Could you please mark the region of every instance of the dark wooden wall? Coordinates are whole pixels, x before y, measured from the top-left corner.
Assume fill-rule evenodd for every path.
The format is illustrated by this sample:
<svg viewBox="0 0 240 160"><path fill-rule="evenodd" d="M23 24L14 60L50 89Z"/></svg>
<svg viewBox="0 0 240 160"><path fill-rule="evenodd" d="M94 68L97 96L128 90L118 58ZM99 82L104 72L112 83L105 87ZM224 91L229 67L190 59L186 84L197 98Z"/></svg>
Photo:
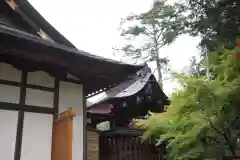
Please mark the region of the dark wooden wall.
<svg viewBox="0 0 240 160"><path fill-rule="evenodd" d="M110 137L106 136L102 136L101 135L99 144L100 148L100 156L99 160L164 160L164 148L162 147L156 148L153 143L152 145L150 142L143 142L140 136L134 136L128 135L130 136L112 136Z"/></svg>
<svg viewBox="0 0 240 160"><path fill-rule="evenodd" d="M87 160L99 160L99 132L98 132L94 130L88 129L87 132Z"/></svg>

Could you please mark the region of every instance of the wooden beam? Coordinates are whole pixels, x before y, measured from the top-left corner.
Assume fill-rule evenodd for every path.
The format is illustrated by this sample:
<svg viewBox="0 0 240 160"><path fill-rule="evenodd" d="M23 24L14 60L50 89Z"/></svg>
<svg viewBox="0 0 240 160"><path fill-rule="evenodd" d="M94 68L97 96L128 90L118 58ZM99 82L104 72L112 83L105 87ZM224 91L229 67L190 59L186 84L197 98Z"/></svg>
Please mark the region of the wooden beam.
<svg viewBox="0 0 240 160"><path fill-rule="evenodd" d="M56 109L52 108L37 106L25 105L10 103L4 102L0 102L0 109L7 110L18 111L31 112L35 113L50 114L55 114L55 110Z"/></svg>
<svg viewBox="0 0 240 160"><path fill-rule="evenodd" d="M59 83L60 83L58 79L56 78L55 77L54 86L54 99L53 106L55 114L56 116L58 114L59 108Z"/></svg>
<svg viewBox="0 0 240 160"><path fill-rule="evenodd" d="M2 84L12 86L21 87L21 83L19 82L17 82L5 80L0 79L0 84Z"/></svg>
<svg viewBox="0 0 240 160"><path fill-rule="evenodd" d="M21 160L21 155L22 139L23 130L24 120L24 111L19 111L18 116L17 131L16 138L15 149L14 160ZM26 94L26 89L23 85L27 83L27 72L23 71L22 74L21 80L20 97L20 105L24 106L23 105L25 104Z"/></svg>
<svg viewBox="0 0 240 160"><path fill-rule="evenodd" d="M55 88L46 87L37 85L29 84L22 84L21 82L17 82L13 81L5 80L0 79L0 84L2 84L6 85L19 87L24 86L22 87L33 89L45 91L52 92L54 92Z"/></svg>
<svg viewBox="0 0 240 160"><path fill-rule="evenodd" d="M54 92L56 90L54 88L46 87L37 85L27 84L24 86L27 88L39 90L51 92Z"/></svg>
<svg viewBox="0 0 240 160"><path fill-rule="evenodd" d="M83 89L82 93L83 92L82 96L83 106L82 104L83 110L82 109L83 113L83 160L87 160L87 109L86 111L87 107L87 105L86 101L87 103L86 94L86 89L83 85Z"/></svg>
<svg viewBox="0 0 240 160"><path fill-rule="evenodd" d="M14 160L19 160L21 159L21 155L22 141L23 128L24 120L24 113L23 111L19 111L18 117L17 130L16 140L15 145L15 149Z"/></svg>
<svg viewBox="0 0 240 160"><path fill-rule="evenodd" d="M66 77L64 78L59 79L64 82L66 82L78 84L83 84L85 83L81 80L78 80L67 78Z"/></svg>
<svg viewBox="0 0 240 160"><path fill-rule="evenodd" d="M53 160L54 156L53 158L54 154L53 156L54 144L54 138L55 134L54 136L55 132L54 134L55 128L54 129L55 125L54 127L55 123L56 118L57 120L59 109L59 90L60 82L58 78L55 78L54 83L54 89L55 87L54 94L54 99L53 103L54 113L52 125L52 140L51 149L52 153L51 156L51 160Z"/></svg>

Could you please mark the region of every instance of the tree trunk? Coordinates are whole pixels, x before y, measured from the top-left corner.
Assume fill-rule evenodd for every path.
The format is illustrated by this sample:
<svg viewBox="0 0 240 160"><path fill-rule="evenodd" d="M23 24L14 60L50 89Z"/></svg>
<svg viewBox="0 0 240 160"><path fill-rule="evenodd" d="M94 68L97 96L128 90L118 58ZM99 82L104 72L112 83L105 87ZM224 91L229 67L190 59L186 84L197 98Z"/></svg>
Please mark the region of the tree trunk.
<svg viewBox="0 0 240 160"><path fill-rule="evenodd" d="M229 138L227 134L224 133L223 136L226 141L227 144L229 148L232 155L233 156L237 156L234 146L232 145Z"/></svg>
<svg viewBox="0 0 240 160"><path fill-rule="evenodd" d="M225 132L222 132L214 126L214 125L210 119L209 120L211 126L216 132L217 133L221 136L223 136L224 140L225 138L226 144L230 150L230 151L232 155L232 156L236 156L237 155L234 147L231 143L231 141L229 137L231 135Z"/></svg>
<svg viewBox="0 0 240 160"><path fill-rule="evenodd" d="M163 85L162 76L161 67L160 60L158 55L156 55L156 62L157 68L158 78L158 82L161 88L163 89Z"/></svg>
<svg viewBox="0 0 240 160"><path fill-rule="evenodd" d="M158 82L161 88L163 89L163 81L161 69L162 69L159 55L159 45L157 37L158 37L157 35L158 31L156 29L154 24L152 24L154 36L153 35L154 46L156 62L157 69L158 75Z"/></svg>

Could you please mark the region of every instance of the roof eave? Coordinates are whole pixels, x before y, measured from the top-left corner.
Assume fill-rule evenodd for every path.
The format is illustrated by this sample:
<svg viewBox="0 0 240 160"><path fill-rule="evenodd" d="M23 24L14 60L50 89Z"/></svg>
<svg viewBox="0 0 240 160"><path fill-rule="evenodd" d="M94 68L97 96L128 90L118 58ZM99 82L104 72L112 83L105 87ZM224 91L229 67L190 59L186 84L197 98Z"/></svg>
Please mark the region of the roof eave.
<svg viewBox="0 0 240 160"><path fill-rule="evenodd" d="M60 33L50 24L41 16L38 12L28 1L24 0L14 0L18 7L17 8L21 15L24 19L32 24L35 29L39 32L42 30L43 31L52 39L57 42L70 47L75 48L77 48L68 40Z"/></svg>

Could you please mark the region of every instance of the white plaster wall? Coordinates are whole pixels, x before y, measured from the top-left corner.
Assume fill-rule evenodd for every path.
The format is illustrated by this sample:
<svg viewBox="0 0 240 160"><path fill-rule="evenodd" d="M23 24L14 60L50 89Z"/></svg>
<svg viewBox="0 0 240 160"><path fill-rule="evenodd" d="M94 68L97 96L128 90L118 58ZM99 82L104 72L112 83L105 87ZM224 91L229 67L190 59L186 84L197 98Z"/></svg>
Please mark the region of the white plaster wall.
<svg viewBox="0 0 240 160"><path fill-rule="evenodd" d="M34 113L29 113L25 112L22 149L22 153L21 160L50 160L51 155L52 117L51 115L47 115ZM83 100L82 85L64 82L60 82L59 101L59 112L65 111L68 107L72 107L74 112L77 114L73 121L73 160L82 160L83 158L83 103L82 105ZM0 110L0 125L1 129L0 134L0 159L13 159L13 154L9 154L15 151L13 147L12 149L12 145L15 145L15 141L17 120L17 112L5 111ZM45 91L41 91L33 89L28 88L26 95L26 104L46 107L53 107L53 93ZM0 102L19 103L20 95L20 87L9 86L0 84ZM38 85L46 87L54 87L54 78L47 74L43 72L32 72L28 74L27 83L29 84ZM21 82L21 72L10 65L6 64L0 63L0 79ZM2 154L1 147L5 146L4 151L7 154ZM2 128L7 131L8 132L2 132ZM11 116L6 116L9 114Z"/></svg>
<svg viewBox="0 0 240 160"><path fill-rule="evenodd" d="M26 102L24 102L28 105L38 106L47 107L53 108L53 105L54 93L52 92L45 91L33 89L28 88L26 92ZM29 72L27 78L27 83L40 86L53 88L54 86L54 77L52 77L48 74L46 72L40 71L37 71L33 72Z"/></svg>
<svg viewBox="0 0 240 160"><path fill-rule="evenodd" d="M52 126L53 116L44 114L32 113L25 112L23 133L22 150L21 160L51 160L51 154L52 132ZM16 135L17 125L18 111L8 111L0 110L0 159L7 160L14 160L15 141ZM48 107L53 107L53 92L49 92L27 88L26 97L25 103L28 105ZM18 87L0 84L0 102L19 103L20 97L20 87ZM27 83L29 84L38 85L46 87L54 87L54 78L43 72L32 72L28 74ZM16 69L10 65L2 63L0 63L0 79L8 80L11 81L20 82L22 73L21 71Z"/></svg>
<svg viewBox="0 0 240 160"><path fill-rule="evenodd" d="M16 139L17 123L18 116L18 112L16 111L10 111L0 110L0 129L1 127L0 134L0 159L3 160L14 160L15 143Z"/></svg>
<svg viewBox="0 0 240 160"><path fill-rule="evenodd" d="M20 87L11 86L0 84L0 102L16 103L19 103L20 97Z"/></svg>
<svg viewBox="0 0 240 160"><path fill-rule="evenodd" d="M0 84L0 102L18 103L19 103L20 95L20 88L18 87L11 86ZM10 65L5 63L0 63L0 79L13 81L20 82L21 80L21 71L16 69Z"/></svg>
<svg viewBox="0 0 240 160"><path fill-rule="evenodd" d="M67 110L68 107L72 107L74 112L76 113L76 116L73 121L73 147L72 160L82 160L83 158L83 103L83 99L82 85L65 82L60 82L59 99L59 112L63 112L63 111Z"/></svg>
<svg viewBox="0 0 240 160"><path fill-rule="evenodd" d="M53 107L53 99L54 95L53 92L31 89L27 89L25 104L29 105L47 107ZM30 84L53 88L54 86L54 78L52 77L48 74L42 71L38 71L34 72L29 72L28 75L27 79L27 83ZM17 103L19 103L20 95L20 87L11 86L7 85L0 84L0 102ZM0 79L18 82L22 81L21 80L22 71L18 70L12 66L8 64L4 63L0 63Z"/></svg>
<svg viewBox="0 0 240 160"><path fill-rule="evenodd" d="M26 102L25 100L26 105L30 105L37 106L53 108L54 94L53 92L44 91L40 90L31 89L27 88L26 93Z"/></svg>
<svg viewBox="0 0 240 160"><path fill-rule="evenodd" d="M34 72L30 72L28 73L27 82L29 84L37 85L47 87L53 88L54 86L54 77L52 77L48 74L46 72L40 71L36 71Z"/></svg>
<svg viewBox="0 0 240 160"><path fill-rule="evenodd" d="M29 113L25 112L24 123L23 132L22 147L21 160L51 160L51 153L52 133L52 124L53 116L51 115L42 114L34 113Z"/></svg>
<svg viewBox="0 0 240 160"><path fill-rule="evenodd" d="M20 82L21 80L21 76L22 72L19 70L18 70L12 66L8 64L4 63L1 63L0 61L0 79L2 79L12 81Z"/></svg>

